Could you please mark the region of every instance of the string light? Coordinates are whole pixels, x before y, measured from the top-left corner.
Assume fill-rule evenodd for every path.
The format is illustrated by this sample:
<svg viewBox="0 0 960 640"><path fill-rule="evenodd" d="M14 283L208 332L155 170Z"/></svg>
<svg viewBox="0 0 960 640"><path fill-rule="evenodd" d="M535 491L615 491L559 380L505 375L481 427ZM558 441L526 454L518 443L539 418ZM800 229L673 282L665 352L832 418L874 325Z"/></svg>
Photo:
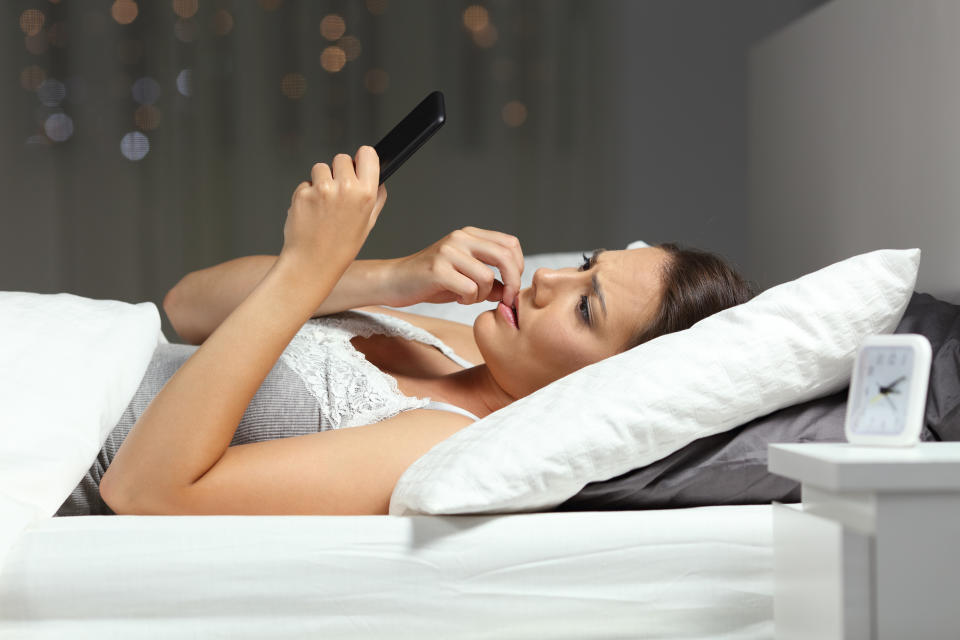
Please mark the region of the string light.
<svg viewBox="0 0 960 640"><path fill-rule="evenodd" d="M366 6L369 12L373 15L381 15L387 8L388 0L366 0Z"/></svg>
<svg viewBox="0 0 960 640"><path fill-rule="evenodd" d="M151 77L141 77L134 82L131 88L132 97L138 104L153 104L159 98L161 91L159 83Z"/></svg>
<svg viewBox="0 0 960 640"><path fill-rule="evenodd" d="M306 79L300 72L292 72L284 75L281 80L281 91L287 98L294 99L301 99L305 93L306 87Z"/></svg>
<svg viewBox="0 0 960 640"><path fill-rule="evenodd" d="M481 29L473 32L472 35L475 44L483 48L489 48L493 46L497 40L498 34L496 27L488 23Z"/></svg>
<svg viewBox="0 0 960 640"><path fill-rule="evenodd" d="M47 32L47 37L50 44L59 48L67 46L68 39L66 26L64 22L60 21L51 25Z"/></svg>
<svg viewBox="0 0 960 640"><path fill-rule="evenodd" d="M344 50L347 61L353 61L360 55L362 48L359 39L351 35L347 35L340 39L337 44Z"/></svg>
<svg viewBox="0 0 960 640"><path fill-rule="evenodd" d="M138 14L138 5L132 0L115 0L111 8L111 15L117 23L126 25L132 23L136 18Z"/></svg>
<svg viewBox="0 0 960 640"><path fill-rule="evenodd" d="M19 19L19 25L24 34L28 36L37 35L41 30L45 21L45 15L40 11L36 9L29 9L22 12Z"/></svg>
<svg viewBox="0 0 960 640"><path fill-rule="evenodd" d="M161 113L159 109L153 105L145 104L137 108L134 114L134 122L138 129L146 131L156 129L159 125L161 118Z"/></svg>
<svg viewBox="0 0 960 640"><path fill-rule="evenodd" d="M62 83L57 80L52 78L48 78L38 87L37 92L38 98L43 105L50 107L54 107L58 106L66 96L66 88Z"/></svg>
<svg viewBox="0 0 960 640"><path fill-rule="evenodd" d="M342 37L346 29L345 21L342 17L336 14L331 14L324 17L321 22L320 30L324 38L331 41L335 41Z"/></svg>
<svg viewBox="0 0 960 640"><path fill-rule="evenodd" d="M122 137L120 146L122 155L132 161L138 161L144 158L148 153L150 149L150 145L148 137L139 131L134 131L126 134Z"/></svg>
<svg viewBox="0 0 960 640"><path fill-rule="evenodd" d="M46 52L48 48L48 41L44 33L42 32L25 37L25 46L29 53L36 55L40 55Z"/></svg>
<svg viewBox="0 0 960 640"><path fill-rule="evenodd" d="M36 91L46 79L46 71L37 65L30 65L22 70L20 76L20 84L25 90L32 91Z"/></svg>
<svg viewBox="0 0 960 640"><path fill-rule="evenodd" d="M192 69L183 69L178 74L176 80L177 89L181 95L189 97L192 93Z"/></svg>
<svg viewBox="0 0 960 640"><path fill-rule="evenodd" d="M488 26L489 22L489 15L487 9L479 5L471 5L464 10L463 15L463 22L466 28L475 33L479 32Z"/></svg>
<svg viewBox="0 0 960 640"><path fill-rule="evenodd" d="M72 119L67 115L63 113L53 113L44 121L44 130L47 136L52 140L58 142L64 142L72 136L74 128Z"/></svg>
<svg viewBox="0 0 960 640"><path fill-rule="evenodd" d="M219 36L225 36L233 29L234 23L232 15L226 9L220 9L213 14L212 21L212 25L214 33Z"/></svg>
<svg viewBox="0 0 960 640"><path fill-rule="evenodd" d="M334 45L325 48L321 55L320 62L322 67L327 71L333 73L339 72L347 62L346 54L341 47Z"/></svg>
<svg viewBox="0 0 960 640"><path fill-rule="evenodd" d="M195 15L198 9L198 0L172 0L172 7L175 14L181 18L190 18Z"/></svg>
<svg viewBox="0 0 960 640"><path fill-rule="evenodd" d="M523 124L527 118L527 108L521 101L510 101L503 106L501 114L503 120L508 126L517 127Z"/></svg>

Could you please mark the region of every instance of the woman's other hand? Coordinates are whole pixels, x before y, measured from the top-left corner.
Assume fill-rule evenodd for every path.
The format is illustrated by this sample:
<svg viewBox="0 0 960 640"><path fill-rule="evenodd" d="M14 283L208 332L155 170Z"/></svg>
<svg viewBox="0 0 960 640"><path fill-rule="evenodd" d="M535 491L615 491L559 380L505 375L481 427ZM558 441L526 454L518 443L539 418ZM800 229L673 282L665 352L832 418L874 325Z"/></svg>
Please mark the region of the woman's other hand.
<svg viewBox="0 0 960 640"><path fill-rule="evenodd" d="M295 189L284 227L284 244L280 255L295 259L302 264L322 266L335 264L345 269L355 258L377 220L386 200L386 188L379 185L379 158L372 146L361 146L353 159L347 153L334 156L332 167L324 163L316 163L311 170L312 182L302 182Z"/></svg>
<svg viewBox="0 0 960 640"><path fill-rule="evenodd" d="M472 227L465 227L454 231L428 247L414 254L398 260L391 277L391 306L405 306L422 302L441 303L456 301L462 304L472 304L483 301L502 301L509 306L513 304L520 287L520 277L524 267L522 250L518 238L504 233ZM498 267L504 282L497 281L488 265Z"/></svg>

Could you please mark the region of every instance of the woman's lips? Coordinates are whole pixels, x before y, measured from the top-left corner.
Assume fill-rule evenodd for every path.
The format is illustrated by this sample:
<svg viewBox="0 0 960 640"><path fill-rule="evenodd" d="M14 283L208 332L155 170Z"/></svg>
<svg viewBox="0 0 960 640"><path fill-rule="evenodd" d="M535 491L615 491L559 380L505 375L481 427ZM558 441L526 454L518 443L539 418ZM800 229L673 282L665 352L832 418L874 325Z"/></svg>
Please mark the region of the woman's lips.
<svg viewBox="0 0 960 640"><path fill-rule="evenodd" d="M504 317L507 321L510 324L516 328L518 328L517 320L513 309L509 307L502 302L499 302L497 309L498 313Z"/></svg>

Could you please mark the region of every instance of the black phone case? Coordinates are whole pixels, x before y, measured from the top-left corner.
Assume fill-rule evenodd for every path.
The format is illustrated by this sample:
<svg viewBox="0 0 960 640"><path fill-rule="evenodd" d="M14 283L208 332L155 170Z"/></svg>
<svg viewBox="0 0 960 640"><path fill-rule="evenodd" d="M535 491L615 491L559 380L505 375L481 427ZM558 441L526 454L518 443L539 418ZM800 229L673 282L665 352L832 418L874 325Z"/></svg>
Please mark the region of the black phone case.
<svg viewBox="0 0 960 640"><path fill-rule="evenodd" d="M432 136L441 128L446 119L444 97L440 91L433 91L374 146L380 159L380 174L379 183L381 184L388 178Z"/></svg>

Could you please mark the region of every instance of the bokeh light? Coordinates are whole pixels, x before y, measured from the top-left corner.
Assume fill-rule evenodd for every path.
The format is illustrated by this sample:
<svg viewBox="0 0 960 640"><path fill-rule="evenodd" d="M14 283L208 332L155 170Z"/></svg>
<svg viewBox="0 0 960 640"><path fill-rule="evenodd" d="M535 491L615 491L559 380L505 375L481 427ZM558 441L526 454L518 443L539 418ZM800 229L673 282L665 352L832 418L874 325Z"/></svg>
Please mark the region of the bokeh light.
<svg viewBox="0 0 960 640"><path fill-rule="evenodd" d="M44 130L47 136L52 140L58 142L64 142L72 136L74 129L72 119L67 115L63 113L54 113L49 116L44 123Z"/></svg>
<svg viewBox="0 0 960 640"><path fill-rule="evenodd" d="M149 139L142 133L138 131L126 133L122 138L120 146L122 155L132 161L139 161L147 155L150 149Z"/></svg>
<svg viewBox="0 0 960 640"><path fill-rule="evenodd" d="M45 21L45 15L40 11L36 9L27 9L20 14L19 23L21 29L25 35L30 36L37 35L41 30Z"/></svg>
<svg viewBox="0 0 960 640"><path fill-rule="evenodd" d="M160 97L161 89L159 83L151 77L141 77L134 82L131 88L132 97L137 103L144 104L153 104Z"/></svg>
<svg viewBox="0 0 960 640"><path fill-rule="evenodd" d="M498 31L492 24L488 24L480 30L472 32L474 43L483 48L489 48L493 46L497 40L498 36Z"/></svg>
<svg viewBox="0 0 960 640"><path fill-rule="evenodd" d="M342 48L334 45L325 48L321 55L320 62L322 67L327 71L333 73L339 72L347 62L346 54Z"/></svg>
<svg viewBox="0 0 960 640"><path fill-rule="evenodd" d="M40 55L46 52L48 48L48 41L44 33L42 32L25 37L25 46L29 53L36 55Z"/></svg>
<svg viewBox="0 0 960 640"><path fill-rule="evenodd" d="M159 126L161 118L161 113L158 108L150 104L144 104L137 108L134 114L134 122L137 128L144 131L154 130Z"/></svg>
<svg viewBox="0 0 960 640"><path fill-rule="evenodd" d="M508 126L517 127L523 124L527 118L527 108L521 101L510 101L503 106L501 115L503 120Z"/></svg>
<svg viewBox="0 0 960 640"><path fill-rule="evenodd" d="M374 15L381 15L387 8L388 4L388 0L366 0L366 6L369 12Z"/></svg>
<svg viewBox="0 0 960 640"><path fill-rule="evenodd" d="M184 69L179 72L176 79L176 83L178 91L181 95L189 97L192 93L192 69Z"/></svg>
<svg viewBox="0 0 960 640"><path fill-rule="evenodd" d="M66 88L64 84L53 78L47 78L37 90L37 94L38 98L43 105L50 107L58 106L66 96Z"/></svg>
<svg viewBox="0 0 960 640"><path fill-rule="evenodd" d="M46 79L46 71L37 65L30 65L22 70L20 76L20 84L25 90L32 91L36 91Z"/></svg>
<svg viewBox="0 0 960 640"><path fill-rule="evenodd" d="M463 15L463 22L466 28L475 33L479 32L489 25L489 15L487 9L479 5L471 5L464 10Z"/></svg>
<svg viewBox="0 0 960 640"><path fill-rule="evenodd" d="M306 79L300 72L292 72L284 75L281 80L281 91L287 98L294 99L301 99L305 93L306 87Z"/></svg>
<svg viewBox="0 0 960 640"><path fill-rule="evenodd" d="M346 29L345 21L342 17L336 14L331 14L326 16L322 19L320 27L321 33L327 40L335 41L342 37Z"/></svg>
<svg viewBox="0 0 960 640"><path fill-rule="evenodd" d="M364 76L364 83L366 88L370 93L379 94L385 92L389 84L388 74L383 69L376 68L368 70Z"/></svg>
<svg viewBox="0 0 960 640"><path fill-rule="evenodd" d="M181 18L190 18L194 16L198 9L198 0L172 0L172 7L175 14Z"/></svg>
<svg viewBox="0 0 960 640"><path fill-rule="evenodd" d="M66 24L62 20L51 25L47 31L47 37L50 44L59 48L67 47L68 40Z"/></svg>
<svg viewBox="0 0 960 640"><path fill-rule="evenodd" d="M264 10L269 11L274 11L278 9L282 4L282 0L258 0L260 5Z"/></svg>
<svg viewBox="0 0 960 640"><path fill-rule="evenodd" d="M116 22L120 24L129 24L134 21L138 14L138 5L132 0L115 0L111 8L111 15Z"/></svg>
<svg viewBox="0 0 960 640"><path fill-rule="evenodd" d="M183 19L181 18L175 23L174 28L175 35L181 42L188 43L195 41L197 39L199 30L196 22L192 19Z"/></svg>
<svg viewBox="0 0 960 640"><path fill-rule="evenodd" d="M353 61L359 56L362 50L362 47L359 39L352 35L348 35L341 38L337 44L344 50L347 61Z"/></svg>
<svg viewBox="0 0 960 640"><path fill-rule="evenodd" d="M228 34L232 31L234 24L233 18L229 11L221 9L215 12L211 21L214 33L219 36L224 36Z"/></svg>

